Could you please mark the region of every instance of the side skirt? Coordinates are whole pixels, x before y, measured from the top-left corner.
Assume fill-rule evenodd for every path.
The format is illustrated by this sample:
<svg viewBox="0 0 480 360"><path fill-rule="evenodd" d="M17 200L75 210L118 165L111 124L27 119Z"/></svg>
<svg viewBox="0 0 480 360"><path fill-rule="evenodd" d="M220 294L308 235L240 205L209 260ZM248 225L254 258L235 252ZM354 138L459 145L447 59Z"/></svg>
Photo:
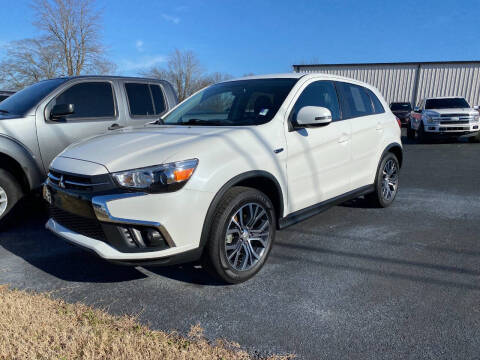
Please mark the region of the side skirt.
<svg viewBox="0 0 480 360"><path fill-rule="evenodd" d="M356 198L366 194L374 192L375 188L373 184L371 185L367 185L330 199L297 211L290 214L283 218L279 219L279 229L283 229L290 226L307 219L324 211L334 206Z"/></svg>

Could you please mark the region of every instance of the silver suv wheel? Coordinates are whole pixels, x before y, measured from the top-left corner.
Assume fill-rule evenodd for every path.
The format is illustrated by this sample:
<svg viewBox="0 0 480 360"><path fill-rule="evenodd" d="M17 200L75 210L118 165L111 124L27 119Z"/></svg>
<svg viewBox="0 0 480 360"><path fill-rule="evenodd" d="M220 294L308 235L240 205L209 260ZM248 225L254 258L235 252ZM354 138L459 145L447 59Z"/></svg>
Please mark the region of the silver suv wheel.
<svg viewBox="0 0 480 360"><path fill-rule="evenodd" d="M1 187L0 188L0 215L1 217L6 210L8 205L8 199L6 191Z"/></svg>
<svg viewBox="0 0 480 360"><path fill-rule="evenodd" d="M231 218L225 236L225 251L228 262L231 267L238 271L244 271L248 270L257 264L262 258L266 252L270 241L270 221L266 210L259 203L248 203L240 208Z"/></svg>
<svg viewBox="0 0 480 360"><path fill-rule="evenodd" d="M383 176L382 185L382 195L385 200L389 201L394 198L397 191L398 183L398 168L396 163L393 159L389 159L385 164L382 172Z"/></svg>

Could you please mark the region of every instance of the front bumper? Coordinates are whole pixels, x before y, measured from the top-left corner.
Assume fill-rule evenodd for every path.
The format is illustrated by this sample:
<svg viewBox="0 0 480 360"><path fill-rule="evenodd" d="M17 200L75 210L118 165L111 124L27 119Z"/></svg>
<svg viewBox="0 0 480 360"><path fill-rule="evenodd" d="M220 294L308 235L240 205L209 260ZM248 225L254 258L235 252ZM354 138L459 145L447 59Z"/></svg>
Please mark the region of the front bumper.
<svg viewBox="0 0 480 360"><path fill-rule="evenodd" d="M449 135L450 134L453 136L458 136L472 134L472 136L479 132L479 124L477 121L476 123L458 124L451 124L425 123L424 128L425 132L435 134Z"/></svg>
<svg viewBox="0 0 480 360"><path fill-rule="evenodd" d="M201 253L200 238L206 213L211 200L209 193L196 192L183 189L176 192L163 194L125 193L94 194L63 189L48 181L44 188L44 195L52 206L52 215L46 226L50 231L76 245L93 251L101 257L111 261L133 264L149 262L163 264L168 264L193 260ZM125 242L124 229L128 230L130 235L135 235L134 230L151 229L158 230L165 241L163 246L133 247Z"/></svg>

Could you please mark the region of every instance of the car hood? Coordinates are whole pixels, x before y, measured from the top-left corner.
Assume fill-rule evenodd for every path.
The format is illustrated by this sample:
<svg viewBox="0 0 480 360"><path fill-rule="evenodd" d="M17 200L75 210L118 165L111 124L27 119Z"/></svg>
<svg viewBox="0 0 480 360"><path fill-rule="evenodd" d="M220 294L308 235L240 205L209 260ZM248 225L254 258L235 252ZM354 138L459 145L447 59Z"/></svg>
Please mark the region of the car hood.
<svg viewBox="0 0 480 360"><path fill-rule="evenodd" d="M172 159L177 152L200 141L204 141L208 138L222 136L222 133L236 131L236 128L196 126L170 126L148 125L140 128L127 128L90 138L71 145L59 155L61 157L87 161L103 165L111 172L120 171L157 165L170 161L182 160L184 159Z"/></svg>
<svg viewBox="0 0 480 360"><path fill-rule="evenodd" d="M478 113L479 112L471 108L452 108L450 109L431 109L427 110L427 112L432 113L436 113L440 115L457 114L473 115L477 115Z"/></svg>

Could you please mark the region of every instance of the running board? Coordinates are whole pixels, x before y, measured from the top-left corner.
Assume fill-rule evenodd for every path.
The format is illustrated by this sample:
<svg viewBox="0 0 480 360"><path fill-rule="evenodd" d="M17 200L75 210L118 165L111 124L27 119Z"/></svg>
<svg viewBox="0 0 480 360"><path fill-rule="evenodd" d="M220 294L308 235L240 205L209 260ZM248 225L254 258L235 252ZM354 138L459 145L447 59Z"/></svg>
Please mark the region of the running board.
<svg viewBox="0 0 480 360"><path fill-rule="evenodd" d="M278 220L278 228L283 229L287 227L295 224L299 222L303 221L328 209L334 206L356 198L366 194L374 192L375 188L373 184L365 186L330 199L308 207L304 209L294 212Z"/></svg>

